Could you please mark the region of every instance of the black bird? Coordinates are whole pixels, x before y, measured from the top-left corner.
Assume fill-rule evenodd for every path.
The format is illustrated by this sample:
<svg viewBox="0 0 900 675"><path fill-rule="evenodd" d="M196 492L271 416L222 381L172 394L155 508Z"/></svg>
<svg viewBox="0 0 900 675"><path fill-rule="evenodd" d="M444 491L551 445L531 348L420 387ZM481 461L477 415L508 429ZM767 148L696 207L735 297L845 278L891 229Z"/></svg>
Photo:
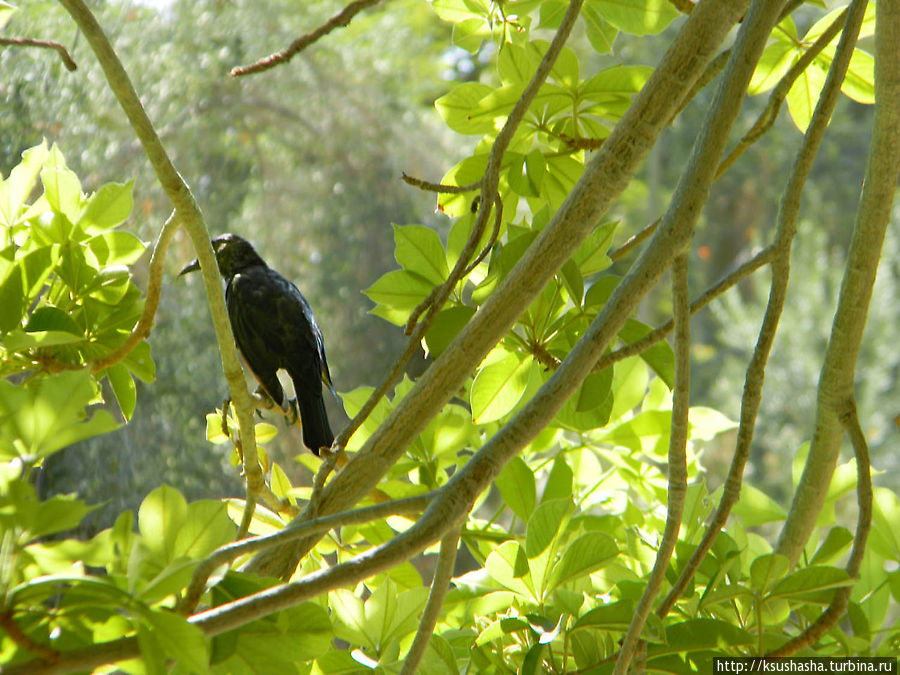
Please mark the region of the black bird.
<svg viewBox="0 0 900 675"><path fill-rule="evenodd" d="M283 408L284 392L276 374L279 369L285 368L293 383L301 419L304 444L317 455L322 447L330 447L334 439L328 420L323 399L323 382L334 392L326 359L323 337L308 303L296 286L267 265L247 241L235 234L224 234L211 240L220 272L226 282L226 306L237 346L248 366L268 396ZM199 269L199 260L194 260L182 269L179 276Z"/></svg>

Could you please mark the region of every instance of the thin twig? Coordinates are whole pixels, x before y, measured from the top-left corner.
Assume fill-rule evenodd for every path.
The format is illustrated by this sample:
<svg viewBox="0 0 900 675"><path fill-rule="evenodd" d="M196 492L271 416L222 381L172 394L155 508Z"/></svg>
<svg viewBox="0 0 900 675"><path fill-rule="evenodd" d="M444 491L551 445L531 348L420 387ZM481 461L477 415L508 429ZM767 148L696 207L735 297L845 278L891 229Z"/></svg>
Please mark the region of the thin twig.
<svg viewBox="0 0 900 675"><path fill-rule="evenodd" d="M742 280L770 262L774 255L774 249L770 246L758 253L752 258L741 265L707 290L691 303L691 314L695 314ZM640 354L661 341L671 332L674 326L674 321L669 319L646 335L632 343L605 354L598 360L595 370L602 370L626 358Z"/></svg>
<svg viewBox="0 0 900 675"><path fill-rule="evenodd" d="M70 71L76 71L77 65L68 52L65 46L57 42L23 38L4 38L0 37L0 45L48 48L53 49L57 52L66 68Z"/></svg>
<svg viewBox="0 0 900 675"><path fill-rule="evenodd" d="M192 579L182 600L179 604L178 611L183 615L188 616L194 612L210 577L216 569L242 556L289 542L310 534L322 532L345 526L362 524L396 515L415 515L423 512L436 496L436 491L424 494L309 520L302 523L294 524L274 533L244 539L230 543L215 550L195 569Z"/></svg>
<svg viewBox="0 0 900 675"><path fill-rule="evenodd" d="M15 620L11 609L0 613L0 626L12 640L17 645L37 655L45 663L52 664L59 660L61 656L60 653L45 645L34 641L26 634Z"/></svg>
<svg viewBox="0 0 900 675"><path fill-rule="evenodd" d="M668 503L664 532L659 544L657 555L647 583L625 637L613 673L623 675L627 672L640 638L641 633L664 580L665 573L675 548L681 524L687 488L687 443L689 427L688 419L690 406L690 311L688 281L688 258L686 253L682 253L675 258L672 267L672 292L676 331L675 336L675 384L668 455Z"/></svg>
<svg viewBox="0 0 900 675"><path fill-rule="evenodd" d="M856 533L850 555L845 569L851 579L857 579L863 560L867 541L871 528L873 509L873 491L869 451L866 439L859 422L855 401L851 398L846 402L840 419L851 440L857 462L857 492L858 512ZM847 610L853 586L848 585L837 589L831 602L824 612L800 634L766 655L774 657L783 657L788 656L813 645L832 627L837 623Z"/></svg>
<svg viewBox="0 0 900 675"><path fill-rule="evenodd" d="M91 372L96 373L117 363L127 356L140 342L149 337L160 299L163 274L163 266L167 250L178 225L174 210L162 227L152 252L149 264L149 278L145 301L141 316L131 333L122 345L102 357L95 360L91 363Z"/></svg>
<svg viewBox="0 0 900 675"><path fill-rule="evenodd" d="M771 93L767 105L750 129L720 164L716 174L718 179L750 146L770 129L776 120L781 107L784 101L797 78L808 68L813 61L822 51L837 35L841 31L847 20L848 8L839 14L821 35L791 67L779 81Z"/></svg>
<svg viewBox="0 0 900 675"><path fill-rule="evenodd" d="M610 259L614 262L618 261L630 252L634 248L651 236L656 230L662 219L658 217L654 222L645 227L639 232L633 235L617 249L609 254Z"/></svg>
<svg viewBox="0 0 900 675"><path fill-rule="evenodd" d="M495 216L494 225L488 241L477 256L468 266L463 273L462 277L467 276L484 260L488 253L492 250L498 239L502 223L503 207L502 200L498 195L495 206Z"/></svg>
<svg viewBox="0 0 900 675"><path fill-rule="evenodd" d="M472 232L448 279L459 279L474 254L497 196L497 186L499 182L499 172L506 149L539 89L548 76L578 16L583 0L573 0L569 7L563 20L535 73L511 112L493 145L484 175L479 182L481 186L481 202ZM337 437L333 448L345 448L346 444L403 372L408 362L419 348L422 338L455 286L445 282L432 291L434 297L425 318L417 324L403 353L393 366L387 377L372 394L359 412Z"/></svg>
<svg viewBox="0 0 900 675"><path fill-rule="evenodd" d="M472 183L461 186L456 186L430 182L410 176L404 172L401 175L402 180L408 184L425 191L450 194L458 194L473 191L481 187L482 181L481 179Z"/></svg>
<svg viewBox="0 0 900 675"><path fill-rule="evenodd" d="M231 76L236 77L264 71L288 61L304 49L339 27L346 27L355 16L361 11L380 2L380 0L354 0L338 13L313 31L300 37L294 41L285 49L267 56L252 64L233 68L230 73Z"/></svg>
<svg viewBox="0 0 900 675"><path fill-rule="evenodd" d="M442 539L439 550L438 559L426 605L412 645L407 653L400 675L414 675L424 654L439 617L445 596L449 588L454 569L461 530L457 527Z"/></svg>
<svg viewBox="0 0 900 675"><path fill-rule="evenodd" d="M700 542L667 596L658 608L657 613L661 618L666 615L687 587L723 527L739 497L744 469L748 459L761 400L766 366L786 299L790 270L790 259L792 244L796 233L801 197L837 99L851 57L865 9L866 0L855 0L844 31L814 113L797 155L791 175L780 204L775 242L770 248L773 256L769 299L755 348L746 372L736 446L719 505Z"/></svg>

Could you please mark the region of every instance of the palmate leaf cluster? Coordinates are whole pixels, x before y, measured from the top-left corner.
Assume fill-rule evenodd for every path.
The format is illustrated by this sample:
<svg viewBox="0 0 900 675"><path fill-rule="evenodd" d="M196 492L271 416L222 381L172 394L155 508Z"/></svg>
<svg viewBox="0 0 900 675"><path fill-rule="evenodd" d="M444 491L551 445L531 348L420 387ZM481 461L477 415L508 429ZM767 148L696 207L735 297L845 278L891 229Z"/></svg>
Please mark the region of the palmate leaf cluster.
<svg viewBox="0 0 900 675"><path fill-rule="evenodd" d="M92 374L90 364L121 345L141 314L141 297L128 272L145 246L122 228L131 209L130 185L108 185L87 196L58 149L33 148L2 185L0 214L3 218L0 413L0 528L0 619L20 632L0 635L0 664L16 665L124 638L136 639L142 658L116 664L123 672L312 673L400 672L429 597L426 555L211 638L176 611L203 559L234 539L242 500L189 502L164 484L147 495L137 513L123 512L112 527L85 541L64 537L91 509L71 495L39 500L32 479L43 458L77 440L116 427L111 408L128 420L137 405L134 377L153 380L153 361L144 342L115 365ZM608 672L643 592L665 525L674 357L665 342L593 373L529 445L503 467L490 490L480 496L460 533L464 551L421 665L422 673ZM662 618L651 615L643 633L648 669L669 672L711 671L714 656L764 653L814 621L839 588L853 585L848 621L833 628L804 655L893 655L900 645L895 609L900 593L900 500L891 489L876 489L874 523L860 577L853 581L841 567L854 535L835 515L854 499L855 462L839 465L820 523L798 568L774 552L767 527L784 522L785 510L761 491L745 484L731 520L672 612ZM513 137L501 167L495 231L482 234L485 258L457 283L422 340L428 355L436 359L505 279L582 175L587 154L600 145L652 71L630 63L587 72L576 52L565 48ZM610 247L623 223L602 221L455 395L380 481L373 500L398 499L439 489L528 402L582 337L621 280L611 272ZM557 28L568 3L556 0L491 3L474 0L435 0L434 11L452 26L456 45L475 53L488 41L499 45L495 83L462 83L437 101L436 108L451 130L477 139L473 151L443 176L444 185L464 186L481 179L493 142L548 47L542 31ZM474 190L440 195L437 207L454 220L445 238L421 225L394 226L396 268L366 289L376 314L399 327L450 273L474 227ZM665 593L695 549L723 489L710 489L702 460L706 444L736 424L711 408L691 409L686 504L675 555L663 584ZM643 35L661 32L678 14L666 0L586 0L581 19L587 41L596 52L608 53L619 31ZM305 556L294 578L305 579L393 540L411 525L408 516L338 527ZM207 581L200 608L221 606L276 587L277 581L237 571L244 557L230 571L220 567ZM356 451L414 386L404 378L365 421L346 449ZM311 495L262 452L273 494L296 504ZM221 409L207 416L208 441L236 444L234 422ZM258 506L249 532L264 535L285 528L288 516ZM631 317L618 334L617 347L634 343L651 327ZM373 389L364 386L341 395L348 414L359 412ZM257 439L265 447L278 428L261 422ZM297 459L315 471L320 461L307 454ZM797 482L802 452L793 465Z"/></svg>

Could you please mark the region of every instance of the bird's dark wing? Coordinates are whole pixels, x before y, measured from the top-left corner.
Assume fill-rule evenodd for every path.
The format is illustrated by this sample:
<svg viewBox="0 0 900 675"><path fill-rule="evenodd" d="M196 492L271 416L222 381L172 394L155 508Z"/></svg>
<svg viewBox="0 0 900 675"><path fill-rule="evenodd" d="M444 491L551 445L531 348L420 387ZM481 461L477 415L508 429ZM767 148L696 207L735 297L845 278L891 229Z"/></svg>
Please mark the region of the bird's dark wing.
<svg viewBox="0 0 900 675"><path fill-rule="evenodd" d="M267 268L254 268L248 272L234 276L229 282L226 289L226 300L227 310L237 346L249 368L271 398L280 406L284 401L284 393L276 374L282 364L281 351L276 347L279 324L277 320L278 290L264 274L257 274L257 270L265 272Z"/></svg>
<svg viewBox="0 0 900 675"><path fill-rule="evenodd" d="M330 446L333 440L322 398L322 381L327 372L322 335L313 317L310 307L296 286L270 268L261 266L248 269L233 277L227 289L227 299L229 315L238 345L248 365L275 401L281 404L283 394L274 372L283 367L292 379L298 401L303 429L304 443L317 454L320 447Z"/></svg>

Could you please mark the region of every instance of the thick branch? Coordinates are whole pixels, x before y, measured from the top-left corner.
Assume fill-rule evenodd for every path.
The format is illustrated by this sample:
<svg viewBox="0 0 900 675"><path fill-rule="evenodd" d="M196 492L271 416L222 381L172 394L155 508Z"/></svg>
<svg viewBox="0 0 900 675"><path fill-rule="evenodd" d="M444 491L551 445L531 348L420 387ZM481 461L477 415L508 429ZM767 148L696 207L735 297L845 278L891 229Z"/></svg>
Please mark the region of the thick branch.
<svg viewBox="0 0 900 675"><path fill-rule="evenodd" d="M82 0L59 0L79 27L93 50L103 70L109 85L126 115L175 211L175 219L185 228L196 250L207 295L225 375L236 411L244 455L244 469L250 488L256 490L264 481L258 462L253 421L253 402L245 383L233 336L226 312L221 280L203 216L189 188L173 165L143 107L125 70L96 19Z"/></svg>
<svg viewBox="0 0 900 675"><path fill-rule="evenodd" d="M190 614L195 608L204 591L208 579L217 568L240 557L315 533L326 532L332 529L348 525L365 523L395 515L415 515L421 513L435 497L435 493L431 492L426 494L376 505L356 510L313 519L296 525L292 525L274 533L241 540L221 547L208 556L195 570L190 584L178 610L184 614Z"/></svg>
<svg viewBox="0 0 900 675"><path fill-rule="evenodd" d="M853 4L821 95L795 161L792 173L780 204L775 242L772 246L772 278L768 303L755 348L746 372L735 451L725 483L720 503L700 542L671 590L656 612L661 617L665 616L687 587L727 520L740 495L743 474L749 454L761 401L766 367L786 298L789 278L791 249L796 231L802 193L840 93L840 87L846 73L865 11L866 0L856 0Z"/></svg>
<svg viewBox="0 0 900 675"><path fill-rule="evenodd" d="M865 436L860 426L855 401L851 400L846 402L844 409L840 415L841 421L851 440L857 462L857 490L858 512L856 535L846 567L849 576L854 579L858 577L864 556L866 544L871 527L873 508L873 492L869 452ZM853 586L845 586L836 590L832 601L820 617L799 635L766 655L778 657L787 656L814 644L832 627L836 624L847 610Z"/></svg>
<svg viewBox="0 0 900 675"><path fill-rule="evenodd" d="M434 415L458 391L474 367L509 330L523 307L527 307L585 238L627 184L679 104L684 93L701 74L715 50L747 6L744 1L724 3L706 0L696 6L659 66L588 166L571 194L514 269L464 329L416 383L413 389L394 409L384 424L369 438L363 448L326 489L322 505L324 513L346 509L374 485ZM287 561L263 560L254 565L256 571L279 575L290 574L300 557L315 543L315 538L299 542ZM652 278L631 297L628 306L633 308L652 283ZM654 248L657 253L666 246L665 241ZM672 255L672 248L662 257L666 260Z"/></svg>
<svg viewBox="0 0 900 675"><path fill-rule="evenodd" d="M875 60L875 116L866 174L838 303L818 387L816 424L807 461L786 522L779 539L777 551L796 563L813 529L827 492L837 460L843 433L839 415L843 402L852 398L857 359L862 339L886 228L889 222L900 165L900 52L896 48L900 35L900 7L895 3L876 3Z"/></svg>

